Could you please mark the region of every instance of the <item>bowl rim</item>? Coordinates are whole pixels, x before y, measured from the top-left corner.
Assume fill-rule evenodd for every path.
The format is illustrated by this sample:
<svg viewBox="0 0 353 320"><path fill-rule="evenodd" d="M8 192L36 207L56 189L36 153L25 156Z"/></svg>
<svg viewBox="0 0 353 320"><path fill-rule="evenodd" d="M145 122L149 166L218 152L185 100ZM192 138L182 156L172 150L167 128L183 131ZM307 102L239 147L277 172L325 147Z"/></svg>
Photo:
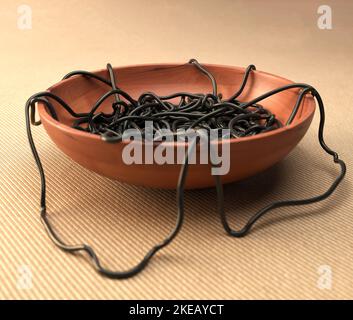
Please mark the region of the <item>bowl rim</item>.
<svg viewBox="0 0 353 320"><path fill-rule="evenodd" d="M256 135L247 137L226 139L211 141L212 144L221 144L228 141L230 144L239 143L244 143L248 141L254 141L260 139L264 139L275 135L279 135L285 132L294 130L313 116L316 109L316 104L314 98L311 96L306 96L303 101L307 101L309 105L313 106L307 114L298 121L274 130ZM54 119L48 112L42 102L38 102L38 112L41 120L44 124L46 122L59 130L71 135L78 137L83 137L101 141L101 142L105 143L99 135L88 132L81 131L73 128ZM159 67L163 68L170 67L174 67L184 65L181 63L146 63L142 64L138 64L119 66L112 68L115 70L149 67ZM244 73L246 69L245 67L226 65L220 64L202 63L202 65L212 67L219 67L228 69L237 70ZM256 69L252 72L266 75L273 78L282 80L293 85L294 81L288 79L274 74ZM72 81L73 78L81 76L80 75L76 75L71 78L61 80L48 88L47 91L51 92L64 83ZM176 141L171 142L165 142L163 143L166 147L170 145L177 147L187 146L190 142ZM97 69L99 70L89 71L95 74L105 72L107 69ZM129 144L129 141L122 140L119 144ZM297 88L292 88L287 91L295 91ZM152 143L158 145L161 142L157 141ZM146 144L142 139L141 143Z"/></svg>

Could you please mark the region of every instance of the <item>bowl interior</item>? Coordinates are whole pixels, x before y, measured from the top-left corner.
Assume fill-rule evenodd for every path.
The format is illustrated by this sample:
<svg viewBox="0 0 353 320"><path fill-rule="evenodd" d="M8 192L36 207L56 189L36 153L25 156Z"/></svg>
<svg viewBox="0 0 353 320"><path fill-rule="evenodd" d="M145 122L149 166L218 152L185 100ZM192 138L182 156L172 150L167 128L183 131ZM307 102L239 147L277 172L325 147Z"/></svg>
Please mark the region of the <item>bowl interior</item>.
<svg viewBox="0 0 353 320"><path fill-rule="evenodd" d="M195 93L205 93L212 92L212 86L210 80L193 65L189 64L180 65L176 64L160 64L156 65L142 65L114 68L118 86L136 100L141 93L148 91L154 92L158 95L166 95L177 92L184 91ZM111 88L102 82L80 76L76 76L60 82L48 90L61 97L77 113L89 112L96 101ZM238 99L242 101L248 101L268 91L281 86L292 83L292 81L274 75L259 71L255 71L250 74L245 90ZM224 98L230 97L241 86L245 68L203 64L214 76L217 82L218 92L222 94ZM281 122L285 123L293 108L298 95L299 89L290 89L263 100L260 104L271 111ZM292 126L311 115L314 110L314 104L308 104L305 100L292 124ZM72 125L74 118L54 101L51 100L57 113L60 122L68 126ZM109 97L100 107L99 111L108 113L112 112L113 97ZM105 69L93 72L107 79L110 77ZM304 98L308 100L313 98Z"/></svg>

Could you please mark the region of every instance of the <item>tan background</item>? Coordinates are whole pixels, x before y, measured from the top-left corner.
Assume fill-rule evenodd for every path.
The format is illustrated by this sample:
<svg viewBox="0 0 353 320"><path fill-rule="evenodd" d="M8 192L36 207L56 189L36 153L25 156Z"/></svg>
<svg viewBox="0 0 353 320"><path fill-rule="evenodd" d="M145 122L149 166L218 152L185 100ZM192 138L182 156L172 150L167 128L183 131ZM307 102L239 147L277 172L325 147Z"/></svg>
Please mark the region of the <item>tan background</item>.
<svg viewBox="0 0 353 320"><path fill-rule="evenodd" d="M193 56L203 62L245 66L253 62L258 69L281 75L295 81L313 84L323 96L327 110L326 140L330 147L338 150L350 170L352 162L352 111L353 1L345 1L180 1L107 1L80 0L52 1L27 0L33 11L33 29L24 31L17 29L17 8L21 1L1 0L0 9L0 87L0 153L0 298L117 298L219 298L234 299L257 298L353 298L353 220L351 187L352 181L351 170L333 197L321 203L305 207L278 210L262 220L248 237L236 240L225 235L215 209L215 192L211 189L186 192L186 224L174 243L158 254L144 272L134 278L122 281L105 279L95 273L85 259L61 252L49 241L39 220L39 178L27 141L24 124L24 102L31 94L43 90L74 69L102 69L108 61L115 65L155 62L185 62ZM102 178L80 167L62 154L48 138L42 126L34 129L34 135L47 173L49 215L64 239L75 241L85 240L94 246L107 266L126 268L139 260L150 246L163 237L172 227L175 217L175 192L144 189L125 185ZM338 171L329 157L319 148L317 140L318 114L306 137L287 159L258 177L226 187L226 205L232 225L240 225L258 208L275 199L311 196L326 189ZM330 4L333 11L333 30L320 30L317 26L317 9L320 4ZM318 289L318 269L323 264L332 268L332 290ZM17 289L20 266L29 266L33 275L33 289Z"/></svg>

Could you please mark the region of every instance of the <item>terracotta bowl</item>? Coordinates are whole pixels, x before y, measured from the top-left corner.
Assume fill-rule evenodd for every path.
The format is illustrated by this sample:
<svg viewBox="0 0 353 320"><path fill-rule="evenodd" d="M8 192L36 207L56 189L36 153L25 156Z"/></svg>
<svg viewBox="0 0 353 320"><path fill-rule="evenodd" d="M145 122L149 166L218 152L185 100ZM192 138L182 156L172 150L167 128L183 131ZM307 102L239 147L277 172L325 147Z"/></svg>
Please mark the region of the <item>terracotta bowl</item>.
<svg viewBox="0 0 353 320"><path fill-rule="evenodd" d="M105 142L97 135L84 132L71 128L73 118L52 99L59 121L54 120L47 111L43 104L39 105L39 116L48 134L55 143L65 154L84 167L106 177L137 185L162 188L176 188L180 168L179 164L140 164L126 165L122 159L122 151L126 144L122 143L111 144ZM295 147L305 134L309 127L315 111L315 101L310 97L306 97L291 125L265 133L250 137L230 140L230 169L228 174L221 177L224 184L240 180L256 174L272 166L283 158ZM118 85L136 99L142 92L151 91L159 95L165 95L180 91L187 91L196 93L212 91L210 81L192 65L164 64L150 64L115 68ZM88 112L97 99L110 89L106 85L97 81L80 76L76 76L60 82L48 89L63 99L77 112ZM277 87L292 83L292 81L264 72L256 71L250 74L247 86L239 99L243 101L247 101ZM232 95L240 86L245 68L218 65L204 64L206 68L214 74L218 84L218 91L226 98ZM291 89L263 100L261 104L275 114L278 119L283 123L287 120L294 106L299 90ZM210 165L202 164L190 165L186 188L201 188L214 186L214 179L210 171ZM111 112L111 105L113 96L100 107L100 111ZM108 79L108 74L106 70L102 70L95 73ZM185 144L179 143L174 148L185 147Z"/></svg>

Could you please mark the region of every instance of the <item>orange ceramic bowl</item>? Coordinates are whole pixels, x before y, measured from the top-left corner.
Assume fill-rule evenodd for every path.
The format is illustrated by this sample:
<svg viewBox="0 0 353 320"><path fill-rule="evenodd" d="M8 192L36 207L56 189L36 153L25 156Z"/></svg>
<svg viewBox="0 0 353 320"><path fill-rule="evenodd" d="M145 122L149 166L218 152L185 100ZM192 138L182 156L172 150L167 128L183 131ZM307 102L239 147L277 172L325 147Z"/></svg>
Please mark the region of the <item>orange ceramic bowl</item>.
<svg viewBox="0 0 353 320"><path fill-rule="evenodd" d="M131 184L162 188L176 188L180 169L180 164L125 164L122 158L122 150L127 144L123 142L113 144L105 142L97 135L71 128L74 118L55 102L51 100L58 116L59 121L54 120L47 111L43 104L39 104L39 116L48 134L55 143L65 154L84 167L106 177ZM315 111L315 102L313 98L306 96L292 124L269 132L243 138L230 140L230 171L222 177L222 183L228 183L240 180L256 174L272 166L283 158L295 147L305 134L309 127ZM165 95L181 91L200 93L212 92L211 82L194 65L188 64L183 65L175 64L149 64L114 68L119 87L130 94L133 98L137 98L142 92L151 91L159 95ZM71 106L76 113L88 112L99 97L108 91L109 87L98 81L80 76L73 76L54 85L47 90L59 96ZM260 71L255 71L250 74L245 90L238 99L242 101L247 101L273 89L293 82L284 78ZM232 95L240 86L245 70L244 68L220 65L202 64L215 76L218 86L218 91L226 98ZM260 102L275 115L284 124L291 113L300 89L292 89L279 93ZM214 186L214 179L211 174L210 165L202 164L195 164L190 166L185 188L201 188ZM104 112L111 112L112 96L99 109ZM109 79L107 70L101 70L93 73ZM186 147L181 143L177 143L173 148Z"/></svg>

